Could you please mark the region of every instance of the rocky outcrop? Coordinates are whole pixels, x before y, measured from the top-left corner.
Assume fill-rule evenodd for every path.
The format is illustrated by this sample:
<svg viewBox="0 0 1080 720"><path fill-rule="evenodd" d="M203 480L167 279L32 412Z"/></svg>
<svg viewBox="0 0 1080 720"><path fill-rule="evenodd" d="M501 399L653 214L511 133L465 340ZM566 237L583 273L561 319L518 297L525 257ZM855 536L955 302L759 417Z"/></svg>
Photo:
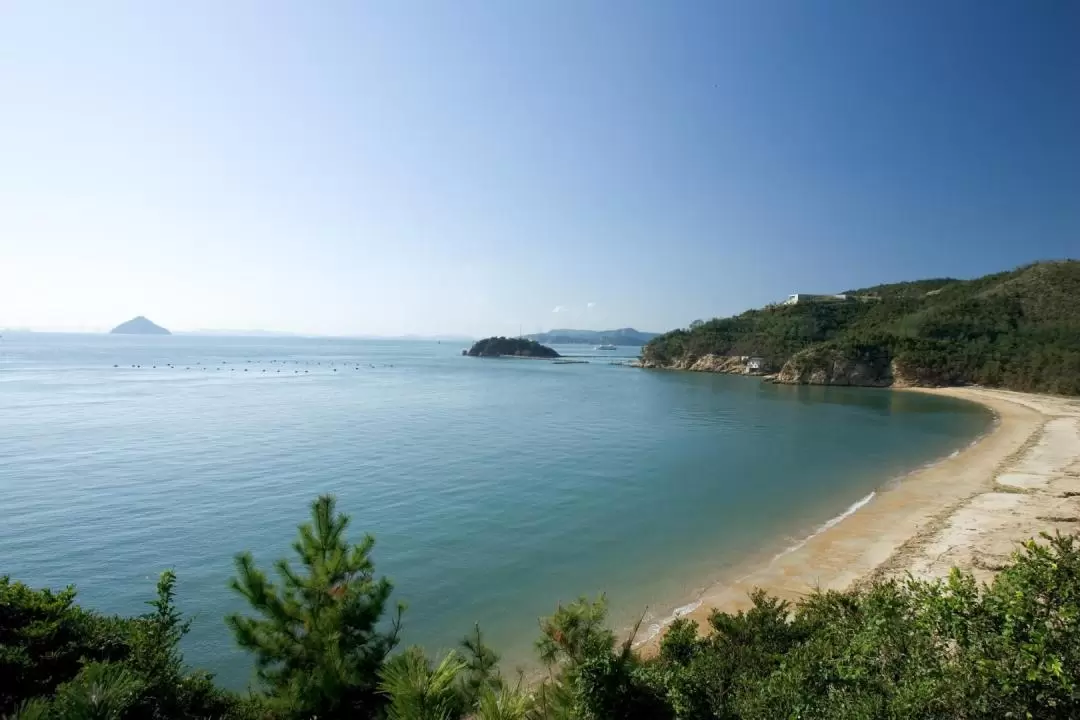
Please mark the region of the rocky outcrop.
<svg viewBox="0 0 1080 720"><path fill-rule="evenodd" d="M886 387L894 384L894 364L886 353L873 351L854 353L844 352L838 349L812 348L796 354L786 362L773 381L784 384L831 385L847 386Z"/></svg>
<svg viewBox="0 0 1080 720"><path fill-rule="evenodd" d="M746 357L708 354L697 358L686 356L669 363L661 363L645 354L639 364L640 367L654 369L665 369L732 374L755 375L764 375L766 370L765 366L758 370L749 370Z"/></svg>
<svg viewBox="0 0 1080 720"><path fill-rule="evenodd" d="M962 378L943 374L932 368L914 366L902 356L894 356L882 347L867 347L843 350L832 348L814 347L794 355L773 379L776 383L791 384L827 385L874 387L939 387L964 385Z"/></svg>
<svg viewBox="0 0 1080 720"><path fill-rule="evenodd" d="M749 357L717 354L694 355L687 353L671 358L653 353L647 345L639 362L635 363L638 367L648 368L758 376L769 382L784 384L877 387L935 387L962 384L962 379L945 375L911 362L902 352L894 354L887 345L875 343L851 344L822 343L805 348L788 359L778 371L762 360L759 367L751 370L748 363Z"/></svg>
<svg viewBox="0 0 1080 720"><path fill-rule="evenodd" d="M746 357L708 354L700 357L685 356L669 362L661 362L646 353L636 365L644 368L761 376L764 380L781 384L877 387L899 387L940 386L952 384L945 379L913 370L899 358L892 357L885 349L879 347L845 348L814 346L798 353L789 359L777 373L765 366L757 370L748 370Z"/></svg>

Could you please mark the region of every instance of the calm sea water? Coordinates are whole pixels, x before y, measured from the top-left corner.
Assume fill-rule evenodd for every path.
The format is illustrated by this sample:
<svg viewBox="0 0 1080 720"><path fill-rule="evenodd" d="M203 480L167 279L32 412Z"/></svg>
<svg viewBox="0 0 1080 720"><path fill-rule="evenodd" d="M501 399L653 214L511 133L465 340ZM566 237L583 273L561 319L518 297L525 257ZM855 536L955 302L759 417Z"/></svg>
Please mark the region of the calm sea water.
<svg viewBox="0 0 1080 720"><path fill-rule="evenodd" d="M283 555L317 494L335 492L355 531L376 534L376 566L395 581L397 598L407 601L406 640L433 649L452 646L478 620L511 666L530 662L537 617L549 613L560 600L607 591L617 625L627 624L647 606L654 623L740 563L777 554L880 486L970 443L993 419L978 406L944 398L866 389L779 387L739 377L643 371L609 364L612 355L634 355L636 348L601 354L583 346L559 349L591 358L589 365L460 357L460 343L289 339L12 334L0 340L0 572L38 586L77 585L82 603L107 612L142 613L161 569L176 569L181 608L196 619L185 647L188 663L215 671L224 683L242 687L251 675L246 655L235 649L222 617L243 607L227 588L234 553L248 549L264 565Z"/></svg>

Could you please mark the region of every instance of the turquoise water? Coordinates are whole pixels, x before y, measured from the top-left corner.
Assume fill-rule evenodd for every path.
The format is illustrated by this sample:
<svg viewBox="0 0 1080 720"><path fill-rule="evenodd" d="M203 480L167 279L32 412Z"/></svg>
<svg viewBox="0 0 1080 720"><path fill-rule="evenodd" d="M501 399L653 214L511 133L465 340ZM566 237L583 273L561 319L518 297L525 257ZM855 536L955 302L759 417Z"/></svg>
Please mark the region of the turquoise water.
<svg viewBox="0 0 1080 720"><path fill-rule="evenodd" d="M77 585L82 603L108 612L143 613L159 571L171 567L178 573L181 608L196 619L184 649L189 664L210 669L229 685L243 686L251 675L246 656L235 649L221 617L242 607L227 588L234 553L250 549L262 564L284 555L314 496L332 491L353 519L353 529L376 534L376 566L395 581L397 598L408 602L405 640L436 648L450 646L478 620L511 666L530 662L537 617L579 594L608 593L617 625L626 625L649 606L649 622L659 621L737 565L778 553L884 484L970 443L992 420L983 408L951 399L879 390L772 386L741 377L644 371L611 365L609 357L637 352L599 353L583 346L559 349L589 357L590 364L465 358L456 343L305 339L101 336L25 334L0 340L0 491L6 521L0 525L0 572L39 586Z"/></svg>

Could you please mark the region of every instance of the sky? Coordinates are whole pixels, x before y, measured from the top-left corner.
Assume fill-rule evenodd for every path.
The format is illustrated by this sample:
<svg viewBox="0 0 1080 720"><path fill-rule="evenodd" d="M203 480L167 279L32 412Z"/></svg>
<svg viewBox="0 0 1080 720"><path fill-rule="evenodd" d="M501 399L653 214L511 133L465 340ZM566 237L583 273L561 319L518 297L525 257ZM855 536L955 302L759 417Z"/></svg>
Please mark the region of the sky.
<svg viewBox="0 0 1080 720"><path fill-rule="evenodd" d="M171 329L230 328L356 335L449 334L480 336L565 327L667 330L701 318L729 315L799 292L833 292L885 282L938 276L972 277L1036 260L1080 256L1080 3L1065 1L759 2L403 1L99 1L3 0L0 4L0 327L100 331L140 313Z"/></svg>

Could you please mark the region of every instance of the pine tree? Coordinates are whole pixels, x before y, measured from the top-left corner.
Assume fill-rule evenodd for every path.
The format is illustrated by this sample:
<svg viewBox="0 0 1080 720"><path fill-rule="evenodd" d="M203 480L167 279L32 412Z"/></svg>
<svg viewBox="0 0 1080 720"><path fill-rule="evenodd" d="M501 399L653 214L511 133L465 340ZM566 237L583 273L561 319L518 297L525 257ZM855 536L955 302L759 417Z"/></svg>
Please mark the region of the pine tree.
<svg viewBox="0 0 1080 720"><path fill-rule="evenodd" d="M281 585L273 583L255 565L249 552L236 556L238 575L231 584L261 617L234 614L225 618L240 645L255 654L258 677L266 685L271 702L283 713L300 718L375 718L385 700L378 692L379 674L387 655L397 643L403 606L399 605L389 628L378 629L393 587L385 577L376 579L370 554L375 540L370 534L354 546L344 538L350 518L335 512L335 498L321 495L312 505L312 522L300 525L298 539L293 545L304 571L296 572L285 558L275 563Z"/></svg>
<svg viewBox="0 0 1080 720"><path fill-rule="evenodd" d="M601 594L594 602L583 596L568 605L559 605L554 615L540 620L541 637L535 644L542 661L549 667L560 661L574 667L593 654L610 651L615 642L614 634L606 627L607 603L606 597Z"/></svg>
<svg viewBox="0 0 1080 720"><path fill-rule="evenodd" d="M414 646L387 662L382 671L381 691L389 700L387 711L387 720L457 720L463 717L466 709L456 688L460 674L467 666L452 650L434 667L421 648Z"/></svg>
<svg viewBox="0 0 1080 720"><path fill-rule="evenodd" d="M484 686L477 701L473 717L477 720L526 720L534 706L531 696L523 691L519 683L516 687L503 686L496 689L492 685Z"/></svg>
<svg viewBox="0 0 1080 720"><path fill-rule="evenodd" d="M464 652L466 665L461 675L461 690L465 705L470 708L475 704L485 688L499 691L503 684L498 668L499 656L492 648L484 643L479 624L475 624L473 632L465 637L459 644Z"/></svg>
<svg viewBox="0 0 1080 720"><path fill-rule="evenodd" d="M129 663L143 683L152 708L149 712L155 717L176 717L179 713L179 695L183 685L183 662L179 647L180 642L190 629L191 620L184 620L175 603L175 573L169 569L161 574L158 581L156 599L146 603L154 610L139 618L133 628Z"/></svg>

